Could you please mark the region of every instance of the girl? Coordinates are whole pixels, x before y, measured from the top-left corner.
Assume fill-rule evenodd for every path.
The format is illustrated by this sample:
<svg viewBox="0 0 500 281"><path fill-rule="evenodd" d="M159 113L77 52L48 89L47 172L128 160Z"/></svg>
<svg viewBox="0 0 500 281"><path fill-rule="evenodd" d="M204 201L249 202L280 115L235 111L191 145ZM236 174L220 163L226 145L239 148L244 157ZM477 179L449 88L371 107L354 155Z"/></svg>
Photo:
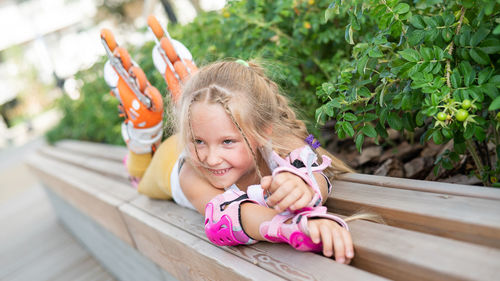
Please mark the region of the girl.
<svg viewBox="0 0 500 281"><path fill-rule="evenodd" d="M336 173L351 171L348 167L321 148L316 149L318 144L313 142L305 127L288 105L288 100L280 93L277 85L265 76L263 69L256 63L225 61L211 64L201 69L189 78L183 89L180 100L174 109L178 134L167 139L156 151L153 158L151 153L135 153L131 150L127 164L131 175L141 178L138 191L154 198L173 199L179 204L196 210L205 216L205 228L208 238L217 245L251 244L257 241L264 241L288 243L298 250L322 252L327 257L334 255L337 262L348 264L354 255L352 240L346 223L340 218L326 213L326 208L321 206L326 200L331 190L329 179ZM124 126L128 128L129 150L133 147L129 142L144 143L129 136L141 136L147 140L158 133L138 134L133 126ZM321 155L322 163L316 163L317 155Z"/></svg>

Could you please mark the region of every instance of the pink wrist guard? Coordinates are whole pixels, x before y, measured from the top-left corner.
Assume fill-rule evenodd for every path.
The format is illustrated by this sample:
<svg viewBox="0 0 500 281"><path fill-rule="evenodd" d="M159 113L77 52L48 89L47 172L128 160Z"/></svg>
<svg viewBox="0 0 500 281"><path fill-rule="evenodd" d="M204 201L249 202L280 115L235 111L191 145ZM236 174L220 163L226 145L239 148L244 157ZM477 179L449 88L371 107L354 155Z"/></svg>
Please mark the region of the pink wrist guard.
<svg viewBox="0 0 500 281"><path fill-rule="evenodd" d="M331 160L328 156L322 155L322 161L321 165L317 165L317 155L308 145L294 150L284 159L279 156L276 152L272 151L272 160L279 166L272 171L272 177L282 172L290 172L302 178L313 190L315 194L307 207L315 207L321 205L322 198L319 186L313 174L315 172L321 172L331 165ZM323 173L328 185L328 192L329 194L331 185L327 177Z"/></svg>
<svg viewBox="0 0 500 281"><path fill-rule="evenodd" d="M270 221L262 223L259 230L261 235L270 242L275 243L287 243L299 251L303 251L322 252L322 244L321 242L317 244L311 240L307 225L308 221L308 218L322 218L331 219L349 231L349 227L345 221L336 215L327 214L326 206L312 208L308 207L302 209L299 213L293 214L278 214ZM285 223L289 218L293 218L290 223Z"/></svg>
<svg viewBox="0 0 500 281"><path fill-rule="evenodd" d="M219 246L231 246L243 244L253 244L257 242L248 236L244 231L241 224L240 207L243 202L256 202L247 198L249 197L243 191L227 190L227 191L213 198L205 207L205 232L210 241Z"/></svg>

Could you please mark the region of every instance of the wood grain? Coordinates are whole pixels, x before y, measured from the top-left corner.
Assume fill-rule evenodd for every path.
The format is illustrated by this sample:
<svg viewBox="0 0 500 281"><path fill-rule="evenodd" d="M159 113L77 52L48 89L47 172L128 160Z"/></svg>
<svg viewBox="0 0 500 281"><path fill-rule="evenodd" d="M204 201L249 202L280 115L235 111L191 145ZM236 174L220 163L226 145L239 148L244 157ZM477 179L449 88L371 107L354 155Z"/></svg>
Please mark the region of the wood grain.
<svg viewBox="0 0 500 281"><path fill-rule="evenodd" d="M458 196L389 188L341 181L335 181L334 190L327 202L328 209L333 212L345 215L350 215L361 210L368 210L380 214L389 225L451 238L493 247L500 248L500 220L498 216L500 212L500 204L495 200L491 200Z"/></svg>
<svg viewBox="0 0 500 281"><path fill-rule="evenodd" d="M33 171L43 183L74 206L93 218L104 227L119 237L129 245L135 246L119 210L118 207L126 201L106 192L102 191L103 183L97 175L83 169L54 161L38 155L30 158L29 164ZM136 194L130 194L124 197L129 200L138 195Z"/></svg>
<svg viewBox="0 0 500 281"><path fill-rule="evenodd" d="M56 143L56 147L66 150L72 151L77 154L93 156L93 157L106 159L111 160L118 162L122 162L123 159L128 152L127 148L124 146L113 145L101 143L91 142L72 140L63 140Z"/></svg>
<svg viewBox="0 0 500 281"><path fill-rule="evenodd" d="M379 276L373 275L359 270L350 266L339 264L332 260L316 254L297 251L288 245L280 244L271 244L266 242L262 242L257 244L249 246L227 247L221 247L222 250L237 257L246 260L249 264L254 264L287 280L326 280L334 276L342 280L380 280ZM181 207L170 201L165 201L153 200L146 197L140 197L130 202L130 204L155 217L165 222L173 225L188 232L193 235L198 239L210 244L212 244L205 235L203 217L193 210L187 208Z"/></svg>
<svg viewBox="0 0 500 281"><path fill-rule="evenodd" d="M500 200L500 189L486 187L455 184L440 182L419 180L381 176L353 173L338 175L338 180L344 181L392 188L429 192L443 194L463 196L496 200Z"/></svg>

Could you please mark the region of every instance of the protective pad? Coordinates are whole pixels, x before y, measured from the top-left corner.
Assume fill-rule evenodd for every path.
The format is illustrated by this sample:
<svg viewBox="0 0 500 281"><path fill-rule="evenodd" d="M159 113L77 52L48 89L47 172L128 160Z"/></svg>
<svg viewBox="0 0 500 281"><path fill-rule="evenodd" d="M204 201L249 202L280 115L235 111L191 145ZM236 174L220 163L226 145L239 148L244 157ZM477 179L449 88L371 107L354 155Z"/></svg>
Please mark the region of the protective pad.
<svg viewBox="0 0 500 281"><path fill-rule="evenodd" d="M230 189L223 193L213 198L205 207L205 232L210 241L219 246L231 246L243 244L253 244L257 242L248 236L244 231L241 224L240 207L242 202L250 202L257 203L252 200L250 200L245 192Z"/></svg>

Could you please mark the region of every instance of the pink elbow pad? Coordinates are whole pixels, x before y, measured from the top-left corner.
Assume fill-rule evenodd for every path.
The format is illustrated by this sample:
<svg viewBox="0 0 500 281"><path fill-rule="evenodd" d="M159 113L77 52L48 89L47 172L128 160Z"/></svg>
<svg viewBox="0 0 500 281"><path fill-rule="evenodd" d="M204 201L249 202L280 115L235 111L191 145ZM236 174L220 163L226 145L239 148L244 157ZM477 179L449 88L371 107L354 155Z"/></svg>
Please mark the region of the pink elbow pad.
<svg viewBox="0 0 500 281"><path fill-rule="evenodd" d="M274 176L282 172L290 172L300 177L312 188L315 193L314 197L308 205L310 207L315 207L320 205L322 201L322 198L319 186L313 174L315 172L321 172L331 165L331 159L323 154L321 166L317 164L317 155L307 144L305 146L294 150L284 159L279 156L276 152L272 151L272 159L278 164L277 168L273 170L272 175ZM330 188L331 185L327 177L325 177ZM327 191L330 192L330 189Z"/></svg>
<svg viewBox="0 0 500 281"><path fill-rule="evenodd" d="M248 198L245 192L232 190L227 190L227 191L213 198L205 207L205 232L210 241L219 246L231 246L243 244L252 244L257 243L257 241L249 237L244 231L241 224L240 207L242 202L256 202Z"/></svg>

